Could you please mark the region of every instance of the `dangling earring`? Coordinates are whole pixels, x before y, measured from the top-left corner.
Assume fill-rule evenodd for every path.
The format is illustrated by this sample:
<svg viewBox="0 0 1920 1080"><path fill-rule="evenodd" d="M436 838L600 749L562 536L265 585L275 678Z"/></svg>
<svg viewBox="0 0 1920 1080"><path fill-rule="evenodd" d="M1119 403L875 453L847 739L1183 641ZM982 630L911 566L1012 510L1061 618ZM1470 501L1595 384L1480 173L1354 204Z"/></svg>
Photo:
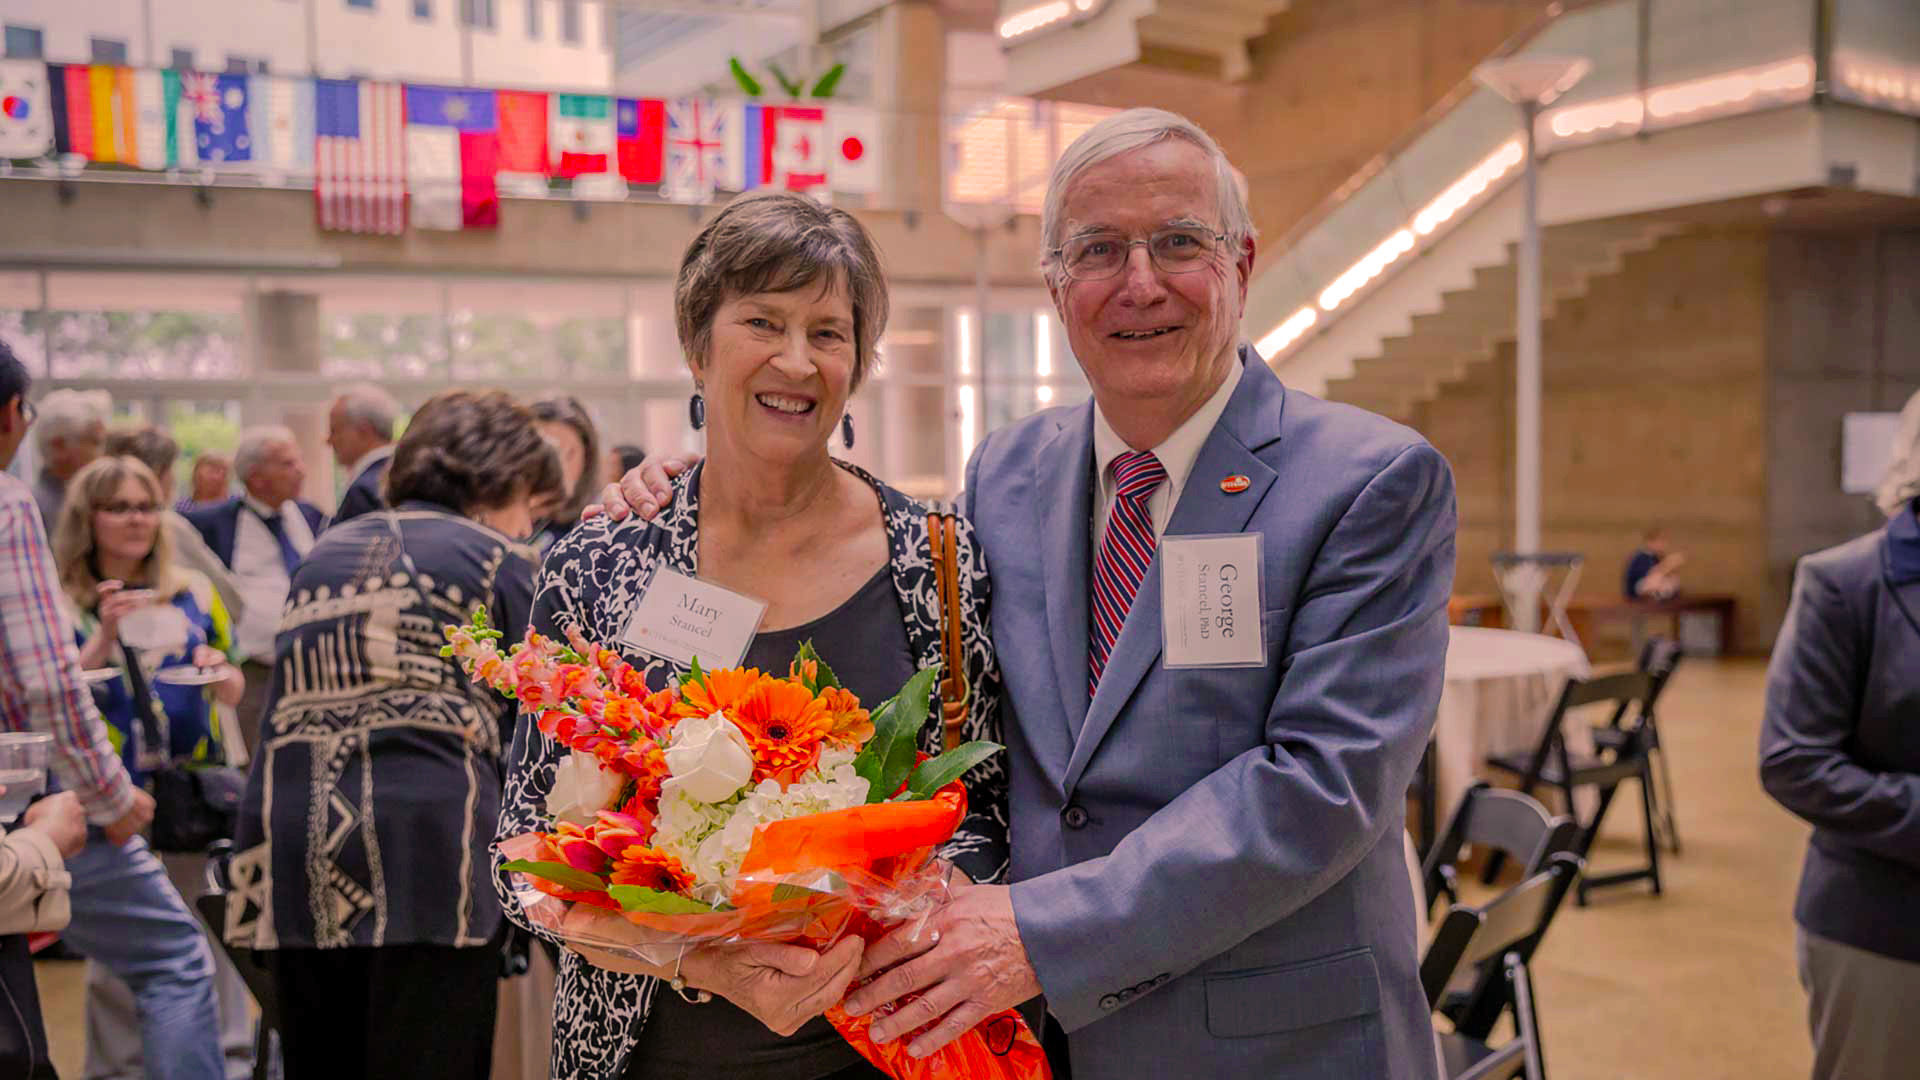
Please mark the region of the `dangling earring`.
<svg viewBox="0 0 1920 1080"><path fill-rule="evenodd" d="M847 450L851 450L855 442L855 434L853 422L850 413L843 414L843 420L840 426L844 444Z"/></svg>
<svg viewBox="0 0 1920 1080"><path fill-rule="evenodd" d="M692 428L696 430L702 430L706 423L706 409L704 400L700 391L696 389L689 401L689 417Z"/></svg>

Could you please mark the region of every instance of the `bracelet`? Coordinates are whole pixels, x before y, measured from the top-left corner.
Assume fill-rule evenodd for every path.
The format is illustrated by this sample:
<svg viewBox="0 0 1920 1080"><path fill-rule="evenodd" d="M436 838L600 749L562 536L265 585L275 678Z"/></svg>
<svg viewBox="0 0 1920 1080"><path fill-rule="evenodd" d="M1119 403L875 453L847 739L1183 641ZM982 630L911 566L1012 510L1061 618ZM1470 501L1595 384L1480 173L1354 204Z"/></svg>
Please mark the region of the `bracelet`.
<svg viewBox="0 0 1920 1080"><path fill-rule="evenodd" d="M683 945L677 958L674 973L668 981L669 987L684 1001L690 1004L704 1004L712 1001L712 995L709 991L702 989L689 994L687 982L681 974L681 968L687 947Z"/></svg>

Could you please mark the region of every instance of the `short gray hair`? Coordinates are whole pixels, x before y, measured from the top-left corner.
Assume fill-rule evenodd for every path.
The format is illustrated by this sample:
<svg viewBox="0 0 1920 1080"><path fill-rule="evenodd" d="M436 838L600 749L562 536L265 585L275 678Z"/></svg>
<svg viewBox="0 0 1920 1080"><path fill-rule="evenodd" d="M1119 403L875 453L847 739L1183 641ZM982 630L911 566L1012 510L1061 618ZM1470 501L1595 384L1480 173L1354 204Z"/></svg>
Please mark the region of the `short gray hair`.
<svg viewBox="0 0 1920 1080"><path fill-rule="evenodd" d="M62 389L53 391L44 396L36 406L37 421L35 426L36 444L42 454L47 453L53 439L73 436L97 425L104 425L111 415L112 401L110 393L104 390L83 391Z"/></svg>
<svg viewBox="0 0 1920 1080"><path fill-rule="evenodd" d="M279 443L298 445L295 435L289 428L279 425L263 425L247 428L241 434L234 453L234 473L244 486L249 475L261 462L269 447Z"/></svg>
<svg viewBox="0 0 1920 1080"><path fill-rule="evenodd" d="M1258 236L1248 208L1243 181L1212 137L1191 120L1166 110L1142 107L1125 110L1099 121L1073 141L1054 164L1043 206L1041 268L1051 281L1059 266L1055 251L1061 246L1065 197L1071 185L1084 171L1122 154L1175 138L1184 140L1202 149L1212 162L1216 176L1216 199L1222 218L1220 229L1226 234L1229 250L1237 256L1246 241Z"/></svg>
<svg viewBox="0 0 1920 1080"><path fill-rule="evenodd" d="M402 410L398 402L384 389L369 383L347 385L336 397L347 420L367 426L383 440L392 441L394 429Z"/></svg>
<svg viewBox="0 0 1920 1080"><path fill-rule="evenodd" d="M1899 429L1892 448L1892 454L1884 480L1877 493L1876 502L1883 511L1890 516L1900 513L1911 501L1920 496L1920 391L1916 391L1907 401L1900 415Z"/></svg>

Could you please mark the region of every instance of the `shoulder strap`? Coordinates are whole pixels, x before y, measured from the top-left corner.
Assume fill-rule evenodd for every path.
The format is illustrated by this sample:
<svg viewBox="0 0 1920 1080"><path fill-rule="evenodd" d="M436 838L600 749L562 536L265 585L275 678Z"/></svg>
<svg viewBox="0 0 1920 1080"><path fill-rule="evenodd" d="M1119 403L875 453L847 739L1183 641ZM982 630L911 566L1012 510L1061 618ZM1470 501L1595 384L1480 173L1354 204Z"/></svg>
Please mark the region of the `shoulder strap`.
<svg viewBox="0 0 1920 1080"><path fill-rule="evenodd" d="M957 522L951 513L936 509L929 512L928 523L942 614L941 636L943 659L941 686L944 749L951 750L960 744L970 688L962 660L962 644L958 589L957 546Z"/></svg>

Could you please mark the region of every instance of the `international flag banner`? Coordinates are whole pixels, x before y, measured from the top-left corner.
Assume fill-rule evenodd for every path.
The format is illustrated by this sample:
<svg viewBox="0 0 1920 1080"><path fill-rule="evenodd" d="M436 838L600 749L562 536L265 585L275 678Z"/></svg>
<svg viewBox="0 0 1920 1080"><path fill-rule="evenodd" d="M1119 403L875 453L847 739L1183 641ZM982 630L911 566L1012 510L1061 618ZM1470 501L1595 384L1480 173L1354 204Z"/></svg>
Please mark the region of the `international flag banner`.
<svg viewBox="0 0 1920 1080"><path fill-rule="evenodd" d="M625 181L631 184L657 185L663 182L666 117L666 104L664 100L620 98L616 106L616 141L618 169Z"/></svg>
<svg viewBox="0 0 1920 1080"><path fill-rule="evenodd" d="M320 229L367 234L399 235L406 225L405 120L403 88L394 83L320 79L314 84L315 114L314 168L317 221Z"/></svg>
<svg viewBox="0 0 1920 1080"><path fill-rule="evenodd" d="M131 74L135 143L132 163L147 169L165 169L178 164L177 150L171 138L173 131L171 118L179 99L178 73L148 69L136 69Z"/></svg>
<svg viewBox="0 0 1920 1080"><path fill-rule="evenodd" d="M733 127L728 145L730 169L728 186L743 191L768 186L802 192L825 184L827 164L825 110L818 107L747 104L739 107L740 122Z"/></svg>
<svg viewBox="0 0 1920 1080"><path fill-rule="evenodd" d="M709 99L694 97L672 100L667 106L665 182L661 190L664 196L675 201L698 203L711 202L715 188L725 182L734 169L730 168L729 148L730 134L739 124L739 110L720 106Z"/></svg>
<svg viewBox="0 0 1920 1080"><path fill-rule="evenodd" d="M551 149L554 162L553 175L564 178L609 172L615 148L615 135L611 99L601 95L555 94L553 100L553 115Z"/></svg>
<svg viewBox="0 0 1920 1080"><path fill-rule="evenodd" d="M94 125L92 115L92 93L87 65L48 64L47 68L51 118L53 122L56 154L70 154L92 159L94 146Z"/></svg>
<svg viewBox="0 0 1920 1080"><path fill-rule="evenodd" d="M91 159L96 162L111 164L133 164L137 154L134 130L134 105L132 97L132 69L107 65L92 65L87 69L89 94L91 99L90 112L93 128Z"/></svg>
<svg viewBox="0 0 1920 1080"><path fill-rule="evenodd" d="M196 131L196 106L188 97L186 75L170 70L162 73L164 93L168 102L166 136L170 163L176 167L192 167L200 164Z"/></svg>
<svg viewBox="0 0 1920 1080"><path fill-rule="evenodd" d="M411 221L419 228L450 229L497 227L499 212L497 184L499 149L498 114L494 91L406 86L406 170L412 202Z"/></svg>
<svg viewBox="0 0 1920 1080"><path fill-rule="evenodd" d="M860 106L834 104L827 111L827 168L830 188L834 191L855 194L875 193L882 189L883 177L880 150L880 117L874 110Z"/></svg>
<svg viewBox="0 0 1920 1080"><path fill-rule="evenodd" d="M240 75L189 73L182 78L182 97L192 108L197 156L200 163L214 165L255 161L254 141L250 131L248 101L249 77Z"/></svg>
<svg viewBox="0 0 1920 1080"><path fill-rule="evenodd" d="M47 66L39 61L19 60L0 60L0 158L37 158L49 154L54 149L54 124Z"/></svg>
<svg viewBox="0 0 1920 1080"><path fill-rule="evenodd" d="M248 77L248 124L254 144L254 161L262 170L303 175L312 169L315 141L315 91L312 79L256 75Z"/></svg>
<svg viewBox="0 0 1920 1080"><path fill-rule="evenodd" d="M548 194L547 177L552 167L549 157L549 96L543 92L501 90L495 94L499 123L499 171L497 181L503 193L542 198Z"/></svg>

